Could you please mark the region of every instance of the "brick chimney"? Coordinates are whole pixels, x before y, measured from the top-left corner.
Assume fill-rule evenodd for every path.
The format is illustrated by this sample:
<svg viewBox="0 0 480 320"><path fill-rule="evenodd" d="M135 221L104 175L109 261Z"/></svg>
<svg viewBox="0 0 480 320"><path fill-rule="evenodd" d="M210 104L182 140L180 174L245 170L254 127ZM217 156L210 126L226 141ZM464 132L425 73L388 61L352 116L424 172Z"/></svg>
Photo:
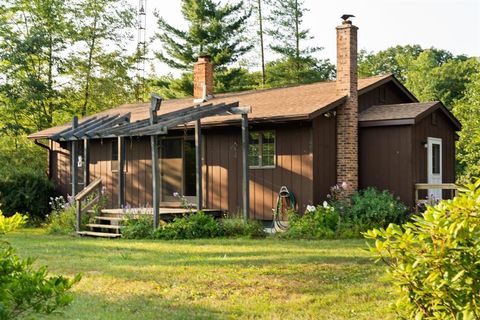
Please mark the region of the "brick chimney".
<svg viewBox="0 0 480 320"><path fill-rule="evenodd" d="M343 195L347 196L352 195L358 188L358 88L357 65L357 32L358 28L349 20L350 15L344 15L342 24L336 28L337 34L337 65L336 88L337 94L346 96L347 99L344 105L340 106L337 110L337 183L345 187Z"/></svg>
<svg viewBox="0 0 480 320"><path fill-rule="evenodd" d="M195 63L193 72L194 74L193 87L194 85L193 93L194 101L198 102L202 102L207 100L213 96L213 66L211 62L211 57L208 55L200 55L197 62Z"/></svg>

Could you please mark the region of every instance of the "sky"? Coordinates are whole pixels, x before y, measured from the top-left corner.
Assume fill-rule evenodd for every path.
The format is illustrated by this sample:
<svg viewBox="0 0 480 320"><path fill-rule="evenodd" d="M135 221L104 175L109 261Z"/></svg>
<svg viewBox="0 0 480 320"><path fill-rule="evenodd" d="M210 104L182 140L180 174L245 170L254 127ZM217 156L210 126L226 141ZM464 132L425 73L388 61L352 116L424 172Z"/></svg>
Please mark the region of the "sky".
<svg viewBox="0 0 480 320"><path fill-rule="evenodd" d="M314 39L308 44L325 48L318 54L318 58L327 58L335 63L335 27L341 23L340 16L345 13L356 15L352 20L355 25L359 27L358 40L358 48L376 52L396 45L419 44L423 47L434 47L450 51L454 54L463 54L480 57L480 0L343 0L325 1L305 0L305 6L310 10L305 14L303 27L309 29ZM170 23L178 28L185 29L187 25L184 21L180 11L181 0L147 0L147 38L151 38L157 30L156 18L152 15L155 10ZM177 71L171 69L157 61L153 61L155 70L158 75L169 73L179 75ZM162 46L157 42L153 42L148 49L155 51ZM138 8L139 0L128 0L134 7Z"/></svg>

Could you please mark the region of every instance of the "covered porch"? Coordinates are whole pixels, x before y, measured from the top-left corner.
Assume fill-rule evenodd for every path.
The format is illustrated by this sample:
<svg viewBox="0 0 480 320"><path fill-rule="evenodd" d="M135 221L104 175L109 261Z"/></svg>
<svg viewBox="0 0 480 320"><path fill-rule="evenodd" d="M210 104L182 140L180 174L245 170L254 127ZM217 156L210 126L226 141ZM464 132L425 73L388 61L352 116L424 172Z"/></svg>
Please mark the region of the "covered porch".
<svg viewBox="0 0 480 320"><path fill-rule="evenodd" d="M67 144L70 151L70 168L71 194L75 196L77 203L84 203L77 206L77 231L81 230L81 215L93 205L86 201L99 192L98 181L95 187L90 178L90 160L92 155L91 146L107 140L111 142L116 155L115 160L111 164L115 182L115 192L108 195L116 201L110 212L118 214L132 209L125 199L125 195L131 186L126 184L126 175L132 176L132 172L127 172L126 157L126 144L130 146L140 139L145 143L149 141L151 164L148 168L151 187L149 194L152 205L142 206L142 210L152 214L156 228L160 220L167 220L177 215L182 215L191 210L202 210L215 215L221 215L221 211L215 208L205 208L202 169L203 146L202 119L210 116L241 115L242 143L243 216L247 220L249 216L248 165L248 115L251 107L240 107L238 102L230 103L196 105L171 112L158 115L162 102L162 98L153 94L149 110L150 118L130 123L130 113L100 116L89 118L80 123L75 117L71 126L49 138L53 141ZM185 129L185 135L177 136L172 133L180 129ZM186 202L191 209L184 209Z"/></svg>

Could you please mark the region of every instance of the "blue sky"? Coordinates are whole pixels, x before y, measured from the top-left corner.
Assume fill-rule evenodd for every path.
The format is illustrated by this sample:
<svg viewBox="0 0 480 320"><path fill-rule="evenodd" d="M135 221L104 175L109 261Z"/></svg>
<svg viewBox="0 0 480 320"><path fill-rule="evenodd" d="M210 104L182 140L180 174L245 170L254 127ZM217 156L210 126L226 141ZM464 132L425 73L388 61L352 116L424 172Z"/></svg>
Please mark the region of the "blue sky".
<svg viewBox="0 0 480 320"><path fill-rule="evenodd" d="M419 44L425 47L435 47L449 50L455 54L464 54L480 57L480 0L347 0L325 1L305 0L305 5L310 11L305 15L304 27L309 29L314 38L308 45L325 47L318 55L321 58L328 58L335 62L335 26L340 23L340 16L344 13L350 13L356 16L353 20L355 25L359 26L359 49L366 49L370 51L378 51L394 45ZM180 28L187 26L182 18L180 11L181 0L167 0L159 1L147 0L147 38L151 37L157 29L156 22L152 12L156 9L170 23ZM155 61L154 65L156 74L164 74L168 72L176 72ZM159 43L154 43L150 45L151 50L159 50ZM138 0L128 0L134 7L138 7ZM271 55L266 58L274 59Z"/></svg>

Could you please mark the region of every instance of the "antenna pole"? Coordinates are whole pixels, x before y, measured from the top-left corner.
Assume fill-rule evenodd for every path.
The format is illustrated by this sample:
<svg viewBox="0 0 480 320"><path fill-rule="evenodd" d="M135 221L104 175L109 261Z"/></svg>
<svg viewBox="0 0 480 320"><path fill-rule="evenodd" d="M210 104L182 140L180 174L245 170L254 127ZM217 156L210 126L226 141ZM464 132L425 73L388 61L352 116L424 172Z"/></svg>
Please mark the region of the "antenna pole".
<svg viewBox="0 0 480 320"><path fill-rule="evenodd" d="M135 92L137 101L144 101L145 89L146 56L147 47L146 38L146 15L147 9L146 4L147 0L139 0L138 10L137 15L137 29L138 33L137 37L136 68L136 81Z"/></svg>

